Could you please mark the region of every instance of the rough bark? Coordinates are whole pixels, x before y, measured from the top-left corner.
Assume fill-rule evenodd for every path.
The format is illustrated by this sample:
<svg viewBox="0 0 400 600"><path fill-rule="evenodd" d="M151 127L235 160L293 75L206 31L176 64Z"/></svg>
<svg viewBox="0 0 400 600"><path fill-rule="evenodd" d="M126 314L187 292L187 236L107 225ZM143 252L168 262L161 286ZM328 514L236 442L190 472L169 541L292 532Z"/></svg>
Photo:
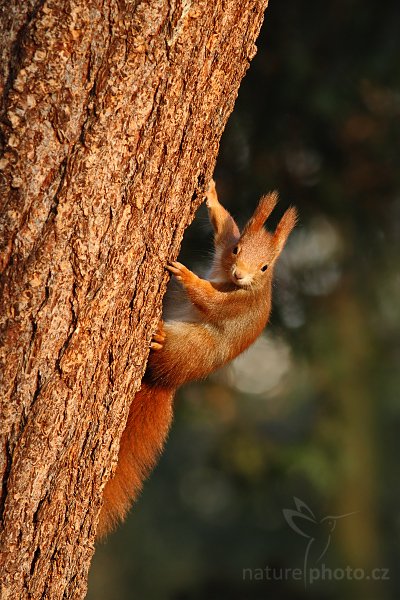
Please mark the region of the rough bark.
<svg viewBox="0 0 400 600"><path fill-rule="evenodd" d="M251 60L267 0L166 1L90 0L1 0L1 90L2 106L1 211L2 435L0 471L2 482L0 509L2 554L2 598L82 598L85 592L102 492L115 461L131 398L140 385L152 332L159 318L167 277L164 267L168 258L176 257L184 230L201 200L204 187L212 172L220 139L241 80Z"/></svg>

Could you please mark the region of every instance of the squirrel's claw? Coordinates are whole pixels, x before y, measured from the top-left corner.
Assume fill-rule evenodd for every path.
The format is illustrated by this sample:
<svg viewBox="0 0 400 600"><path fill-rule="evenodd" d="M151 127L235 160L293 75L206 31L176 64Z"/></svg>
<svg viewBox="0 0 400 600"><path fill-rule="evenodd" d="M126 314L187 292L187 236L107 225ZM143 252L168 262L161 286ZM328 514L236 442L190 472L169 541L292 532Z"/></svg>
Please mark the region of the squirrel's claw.
<svg viewBox="0 0 400 600"><path fill-rule="evenodd" d="M151 342L150 345L150 349L154 351L162 350L163 346L164 345L156 342Z"/></svg>
<svg viewBox="0 0 400 600"><path fill-rule="evenodd" d="M156 332L152 337L152 341L153 341L161 343L165 341L166 334L160 334Z"/></svg>
<svg viewBox="0 0 400 600"><path fill-rule="evenodd" d="M171 262L167 264L166 269L173 273L178 281L182 281L184 279L185 275L188 271L188 270L183 264L176 261L171 261Z"/></svg>
<svg viewBox="0 0 400 600"><path fill-rule="evenodd" d="M212 178L209 183L208 187L205 193L206 197L206 206L209 208L213 206L214 205L219 203L218 200L215 182Z"/></svg>
<svg viewBox="0 0 400 600"><path fill-rule="evenodd" d="M157 351L162 349L163 347L166 336L166 334L163 321L161 320L159 323L155 332L152 336L152 339L150 345L150 349L153 350Z"/></svg>

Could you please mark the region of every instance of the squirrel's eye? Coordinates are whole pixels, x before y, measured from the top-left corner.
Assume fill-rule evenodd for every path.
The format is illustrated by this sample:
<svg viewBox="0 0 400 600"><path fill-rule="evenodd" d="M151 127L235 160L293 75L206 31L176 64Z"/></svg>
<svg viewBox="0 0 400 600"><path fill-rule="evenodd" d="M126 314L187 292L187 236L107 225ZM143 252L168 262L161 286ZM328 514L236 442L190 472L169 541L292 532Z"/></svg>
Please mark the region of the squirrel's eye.
<svg viewBox="0 0 400 600"><path fill-rule="evenodd" d="M232 252L234 255L238 254L238 248L239 250L238 246L235 246L232 251Z"/></svg>
<svg viewBox="0 0 400 600"><path fill-rule="evenodd" d="M261 268L261 271L264 272L267 270L268 266L266 263L265 266L264 264Z"/></svg>

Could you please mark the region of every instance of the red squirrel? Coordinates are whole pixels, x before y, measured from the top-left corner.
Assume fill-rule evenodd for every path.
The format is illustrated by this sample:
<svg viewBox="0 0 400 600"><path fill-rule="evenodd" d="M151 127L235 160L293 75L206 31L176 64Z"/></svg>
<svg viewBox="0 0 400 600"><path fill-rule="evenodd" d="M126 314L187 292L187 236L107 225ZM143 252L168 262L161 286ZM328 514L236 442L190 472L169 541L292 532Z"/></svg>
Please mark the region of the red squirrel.
<svg viewBox="0 0 400 600"><path fill-rule="evenodd" d="M271 308L271 293L274 266L297 219L296 208L290 207L283 215L274 233L267 232L263 226L277 203L277 192L262 197L253 215L241 233L233 218L218 201L214 180L210 182L206 197L206 203L213 228L215 250L211 268L207 279L200 278L179 262L171 262L166 267L182 285L186 296L178 307L180 313L160 324L152 339L150 356L141 387L132 401L126 427L122 435L116 471L105 487L97 535L101 538L124 519L132 503L140 492L143 482L155 464L164 444L172 419L172 402L177 388L190 381L202 379L237 356L252 344L261 333L268 322Z"/></svg>

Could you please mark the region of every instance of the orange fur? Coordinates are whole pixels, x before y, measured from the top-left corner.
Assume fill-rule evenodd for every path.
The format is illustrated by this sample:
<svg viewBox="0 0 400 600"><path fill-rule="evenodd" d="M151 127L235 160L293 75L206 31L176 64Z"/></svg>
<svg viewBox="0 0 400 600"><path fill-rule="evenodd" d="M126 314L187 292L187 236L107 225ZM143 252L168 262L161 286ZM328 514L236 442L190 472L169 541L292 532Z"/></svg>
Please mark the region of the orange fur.
<svg viewBox="0 0 400 600"><path fill-rule="evenodd" d="M211 182L207 195L207 206L214 231L215 254L208 279L201 279L181 263L172 262L167 267L182 285L187 297L179 304L177 314L161 324L153 337L152 348L141 389L134 397L130 410L126 428L121 439L118 463L114 476L106 485L98 530L99 538L104 535L126 516L130 506L140 492L143 482L155 464L164 444L172 418L172 401L176 389L187 382L205 377L243 352L260 334L267 323L271 308L271 290L274 264L296 222L297 212L293 207L285 212L274 234L269 233L262 227L278 200L275 192L263 197L241 235L233 218L219 203L214 182Z"/></svg>
<svg viewBox="0 0 400 600"><path fill-rule="evenodd" d="M114 528L118 522L125 518L129 508L140 492L144 481L155 464L162 450L172 419L172 403L174 391L170 389L155 388L143 382L140 390L135 396L130 408L127 424L121 438L117 468L112 479L106 485L103 497L103 503L97 533L97 537L102 537Z"/></svg>
<svg viewBox="0 0 400 600"><path fill-rule="evenodd" d="M243 234L254 233L259 231L263 226L267 219L270 215L275 207L278 200L278 193L274 191L270 193L261 197L258 206L257 206L253 215L247 224L244 229Z"/></svg>

